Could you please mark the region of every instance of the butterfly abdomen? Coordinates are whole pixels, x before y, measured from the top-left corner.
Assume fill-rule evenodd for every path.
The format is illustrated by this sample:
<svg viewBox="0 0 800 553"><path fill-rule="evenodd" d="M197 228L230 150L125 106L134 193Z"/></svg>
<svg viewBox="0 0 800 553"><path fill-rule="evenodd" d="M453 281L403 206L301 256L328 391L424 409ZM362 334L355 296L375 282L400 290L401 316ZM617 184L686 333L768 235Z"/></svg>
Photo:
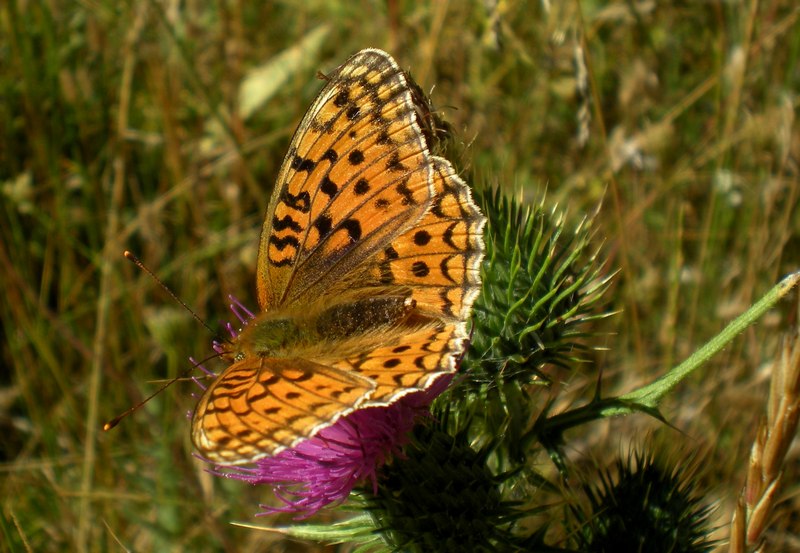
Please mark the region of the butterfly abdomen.
<svg viewBox="0 0 800 553"><path fill-rule="evenodd" d="M410 297L403 295L364 298L332 306L320 314L315 323L316 330L322 335L335 339L347 338L397 326L407 319L414 309L416 303Z"/></svg>
<svg viewBox="0 0 800 553"><path fill-rule="evenodd" d="M383 296L342 298L339 302L306 306L302 312L294 311L283 313L267 312L249 323L239 336L234 354L241 352L246 357L254 356L279 358L294 357L300 350L321 350L320 345L356 339L361 336L374 336L382 332L391 332L411 321L416 302L407 293L398 292Z"/></svg>

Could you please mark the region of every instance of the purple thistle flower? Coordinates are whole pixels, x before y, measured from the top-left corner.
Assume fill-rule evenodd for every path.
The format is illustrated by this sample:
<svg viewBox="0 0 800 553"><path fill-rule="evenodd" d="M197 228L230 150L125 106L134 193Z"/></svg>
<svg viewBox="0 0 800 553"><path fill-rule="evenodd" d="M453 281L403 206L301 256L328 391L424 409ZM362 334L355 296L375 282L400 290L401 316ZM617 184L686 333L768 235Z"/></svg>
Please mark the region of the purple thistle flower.
<svg viewBox="0 0 800 553"><path fill-rule="evenodd" d="M296 514L298 519L310 517L324 507L344 501L355 486L368 480L372 482L373 491L377 491L377 472L392 456L401 455L401 449L408 441L408 435L418 417L429 415L429 404L447 388L453 375L446 375L437 379L429 389L404 396L388 406L359 409L341 418L335 423L294 447L244 467L215 466L210 472L216 475L241 480L254 485L265 484L272 486L275 496L284 504L279 507L260 505L265 510L256 516L285 512ZM242 324L246 324L256 316L232 296L230 308ZM226 327L234 338L238 335L229 322ZM223 352L222 346L215 342L214 349L219 353ZM214 374L199 365L205 373Z"/></svg>

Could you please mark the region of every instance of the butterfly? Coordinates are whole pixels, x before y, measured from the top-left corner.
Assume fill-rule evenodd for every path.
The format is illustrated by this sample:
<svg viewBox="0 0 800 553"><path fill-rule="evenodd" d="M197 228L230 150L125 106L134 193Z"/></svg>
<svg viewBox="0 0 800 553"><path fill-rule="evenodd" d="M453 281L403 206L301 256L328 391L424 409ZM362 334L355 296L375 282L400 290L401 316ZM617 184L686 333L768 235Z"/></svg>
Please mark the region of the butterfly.
<svg viewBox="0 0 800 553"><path fill-rule="evenodd" d="M454 373L468 343L467 321L479 290L485 218L473 201L468 187L447 160L430 152L438 130L428 98L388 53L375 49L363 49L333 71L296 130L280 170L262 228L257 261L257 296L261 310L224 349L223 356L233 362L205 390L192 417L192 440L200 455L221 466L251 463L296 446L355 410L391 405L405 395L427 389L441 376Z"/></svg>

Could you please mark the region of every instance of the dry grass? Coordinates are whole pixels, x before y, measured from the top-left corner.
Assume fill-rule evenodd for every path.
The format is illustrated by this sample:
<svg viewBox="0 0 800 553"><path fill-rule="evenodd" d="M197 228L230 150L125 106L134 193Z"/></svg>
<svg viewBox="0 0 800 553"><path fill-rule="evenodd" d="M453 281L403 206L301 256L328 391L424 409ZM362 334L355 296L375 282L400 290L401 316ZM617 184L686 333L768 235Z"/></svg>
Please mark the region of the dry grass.
<svg viewBox="0 0 800 553"><path fill-rule="evenodd" d="M800 418L800 342L795 334L784 339L779 356L773 363L766 414L759 426L758 433L752 447L746 482L739 499L731 525L730 551L739 553L751 550L766 551L767 533L778 502L783 491L785 465L790 447L795 439ZM795 549L800 545L800 540L795 536L786 536L785 546Z"/></svg>

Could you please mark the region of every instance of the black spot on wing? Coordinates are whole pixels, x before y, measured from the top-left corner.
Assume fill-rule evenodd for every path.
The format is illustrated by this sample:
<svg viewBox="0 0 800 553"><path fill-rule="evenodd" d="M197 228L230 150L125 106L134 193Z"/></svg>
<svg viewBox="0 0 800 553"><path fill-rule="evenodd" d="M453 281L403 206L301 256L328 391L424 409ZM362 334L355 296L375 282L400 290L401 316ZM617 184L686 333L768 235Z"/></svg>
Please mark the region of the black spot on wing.
<svg viewBox="0 0 800 553"><path fill-rule="evenodd" d="M348 120L352 121L358 118L360 114L360 108L357 106L353 106L349 108L348 108L346 112L346 116Z"/></svg>
<svg viewBox="0 0 800 553"><path fill-rule="evenodd" d="M336 162L338 158L338 154L337 153L334 149L330 148L322 155L320 162L321 160L330 161L328 162L332 163Z"/></svg>
<svg viewBox="0 0 800 553"><path fill-rule="evenodd" d="M386 163L386 167L388 171L393 172L401 172L407 170L407 167L400 161L399 152L395 152L390 155L389 159Z"/></svg>
<svg viewBox="0 0 800 553"><path fill-rule="evenodd" d="M320 185L320 190L331 198L333 198L337 194L338 190L337 184L332 181L328 176L324 176Z"/></svg>
<svg viewBox="0 0 800 553"><path fill-rule="evenodd" d="M442 239L447 245L454 249L458 249L458 246L453 242L454 233L457 223L452 223L454 224L449 225L443 234Z"/></svg>
<svg viewBox="0 0 800 553"><path fill-rule="evenodd" d="M415 205L416 203L413 197L413 193L408 186L408 179L405 179L396 185L396 191L402 196L402 205Z"/></svg>
<svg viewBox="0 0 800 553"><path fill-rule="evenodd" d="M377 144L382 145L388 145L393 143L393 140L386 129L382 129L379 133L376 140Z"/></svg>
<svg viewBox="0 0 800 553"><path fill-rule="evenodd" d="M395 249L390 246L384 250L384 260L379 264L380 280L381 284L390 284L394 282L395 278L391 266L391 261L398 259L399 255Z"/></svg>
<svg viewBox="0 0 800 553"><path fill-rule="evenodd" d="M431 272L428 266L425 262L421 261L417 261L412 264L412 272L415 276L419 278L424 278Z"/></svg>
<svg viewBox="0 0 800 553"><path fill-rule="evenodd" d="M356 149L352 151L348 156L348 160L352 166L359 165L364 162L365 157L361 150Z"/></svg>
<svg viewBox="0 0 800 553"><path fill-rule="evenodd" d="M283 218L279 219L275 216L272 222L272 231L282 231L288 229L297 232L301 232L303 229L300 224L295 221L291 216L285 215Z"/></svg>
<svg viewBox="0 0 800 553"><path fill-rule="evenodd" d="M309 173L312 172L317 163L310 159L302 157L296 154L295 154L290 165L291 168L299 172L304 171Z"/></svg>
<svg viewBox="0 0 800 553"><path fill-rule="evenodd" d="M349 100L349 89L342 89L336 96L333 101L335 106L341 108L348 104Z"/></svg>
<svg viewBox="0 0 800 553"><path fill-rule="evenodd" d="M430 233L424 230L420 230L415 233L413 238L414 242L417 246L423 246L427 245L430 241L431 237Z"/></svg>
<svg viewBox="0 0 800 553"><path fill-rule="evenodd" d="M360 178L355 184L354 189L354 193L357 195L364 195L370 190L370 186L368 181L364 178Z"/></svg>
<svg viewBox="0 0 800 553"><path fill-rule="evenodd" d="M355 219L347 219L341 223L344 229L345 228L350 238L351 242L355 243L361 239L362 234L362 230L361 225L359 221Z"/></svg>
<svg viewBox="0 0 800 553"><path fill-rule="evenodd" d="M330 232L332 228L332 220L330 216L322 214L316 219L313 224L319 233L321 239L322 238L326 237Z"/></svg>
<svg viewBox="0 0 800 553"><path fill-rule="evenodd" d="M310 210L310 195L308 191L303 191L296 195L291 194L288 190L284 190L281 197L281 202L285 204L288 207L302 213L308 213Z"/></svg>
<svg viewBox="0 0 800 553"><path fill-rule="evenodd" d="M440 271L446 278L452 282L456 282L450 274L449 269L449 261L455 256L449 256L442 259L440 263Z"/></svg>
<svg viewBox="0 0 800 553"><path fill-rule="evenodd" d="M288 245L296 249L299 248L299 240L294 236L278 237L273 234L269 239L269 243L275 247L279 251L283 251Z"/></svg>

